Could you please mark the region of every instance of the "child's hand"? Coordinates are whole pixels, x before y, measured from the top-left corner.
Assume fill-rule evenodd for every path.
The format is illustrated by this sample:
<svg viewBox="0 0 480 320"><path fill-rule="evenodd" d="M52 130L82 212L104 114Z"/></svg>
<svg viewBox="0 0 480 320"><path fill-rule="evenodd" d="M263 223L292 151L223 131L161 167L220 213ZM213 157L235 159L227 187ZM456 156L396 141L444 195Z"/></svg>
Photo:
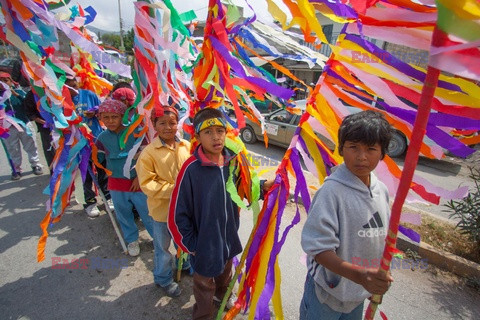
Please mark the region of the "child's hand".
<svg viewBox="0 0 480 320"><path fill-rule="evenodd" d="M86 118L93 118L95 115L95 111L84 111L84 113L83 113Z"/></svg>
<svg viewBox="0 0 480 320"><path fill-rule="evenodd" d="M373 294L377 294L382 295L389 289L391 282L393 282L393 278L390 273L385 273L384 271L380 271L380 269L375 269L370 268L363 270L362 276L360 284L369 292Z"/></svg>
<svg viewBox="0 0 480 320"><path fill-rule="evenodd" d="M274 184L274 180L266 180L264 184L263 185L263 190L264 192L268 192L273 185Z"/></svg>
<svg viewBox="0 0 480 320"><path fill-rule="evenodd" d="M139 184L138 177L135 177L132 182L131 186L129 190L131 192L135 192L139 190L140 190L140 186Z"/></svg>

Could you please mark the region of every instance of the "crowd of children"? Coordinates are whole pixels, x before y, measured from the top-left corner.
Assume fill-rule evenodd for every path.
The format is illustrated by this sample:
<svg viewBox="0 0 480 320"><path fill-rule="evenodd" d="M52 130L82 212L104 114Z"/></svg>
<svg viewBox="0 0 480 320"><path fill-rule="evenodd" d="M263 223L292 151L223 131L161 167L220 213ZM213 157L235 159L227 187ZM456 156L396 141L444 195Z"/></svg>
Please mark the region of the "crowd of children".
<svg viewBox="0 0 480 320"><path fill-rule="evenodd" d="M133 214L135 208L154 243L154 281L168 296L178 297L182 292L172 277L176 262L170 251L171 242L189 256L183 267L192 271L194 303L192 319L212 319L215 303L221 301L232 278L232 260L243 251L239 235L239 209L227 190L226 183L230 178L237 182L242 177L231 177L230 164L236 160L237 154L225 146L227 123L223 113L217 109L205 108L195 114L193 125L198 145L192 153L190 143L178 137L177 130L179 119L178 110L173 106L164 106L161 115L154 109L150 118L157 136L149 144L140 146L134 133L129 135L124 147L120 148L120 138L125 131L124 115L135 100L135 92L128 86L118 86L109 99L101 103L93 92L79 89L75 78L71 77L66 82L77 110L94 135L98 149L104 158L103 165L112 172L108 179L101 168L85 185L86 211L92 217L99 214L91 184L92 179L97 179L105 195L110 197L130 255L137 256L141 253L138 241L139 233ZM373 294L385 294L394 278L390 275L373 268L360 268L352 263L353 256L371 260L381 258L390 213L387 188L372 172L385 154L392 134L392 128L380 113L366 111L345 117L339 129L339 151L345 160L325 182L314 197L302 234L302 246L307 255L308 272L300 310L300 319L361 319L364 300ZM21 162L20 141L27 152L34 174L43 174L29 120L33 120L42 128L45 122L40 114L31 109L26 116L21 107L24 93L14 89L12 81L8 74L0 73L2 95L10 88L5 104L10 115L10 137L4 140L13 162L12 179L16 180L21 177ZM47 135L42 140L46 157L52 149ZM268 192L274 181L262 181L262 192ZM369 228L380 229L369 236L359 231ZM30 109L37 103L38 98L32 95L28 101ZM234 303L231 296L227 308ZM46 162L52 163L50 155Z"/></svg>

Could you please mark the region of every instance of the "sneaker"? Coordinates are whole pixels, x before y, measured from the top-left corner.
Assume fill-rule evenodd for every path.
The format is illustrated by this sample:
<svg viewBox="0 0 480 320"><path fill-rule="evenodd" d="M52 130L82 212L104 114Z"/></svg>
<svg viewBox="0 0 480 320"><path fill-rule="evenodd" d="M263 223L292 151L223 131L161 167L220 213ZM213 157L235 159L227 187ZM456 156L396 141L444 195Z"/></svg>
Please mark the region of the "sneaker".
<svg viewBox="0 0 480 320"><path fill-rule="evenodd" d="M43 170L42 167L38 166L34 166L33 168L32 166L33 173L36 175L41 175L43 174Z"/></svg>
<svg viewBox="0 0 480 320"><path fill-rule="evenodd" d="M85 208L85 211L89 217L98 217L100 213L100 212L96 204L96 203L90 205Z"/></svg>
<svg viewBox="0 0 480 320"><path fill-rule="evenodd" d="M234 293L232 293L225 306L225 310L229 310L233 308L234 308L237 297ZM223 298L223 296L221 299L216 296L214 296L212 300L220 306L222 302Z"/></svg>
<svg viewBox="0 0 480 320"><path fill-rule="evenodd" d="M166 294L167 296L172 297L179 297L182 291L176 282L173 282L168 285L164 287L160 286Z"/></svg>
<svg viewBox="0 0 480 320"><path fill-rule="evenodd" d="M127 247L128 253L130 256L134 257L139 255L140 253L140 249L138 241L134 241L134 242L129 243Z"/></svg>
<svg viewBox="0 0 480 320"><path fill-rule="evenodd" d="M21 173L19 172L15 172L17 173L12 173L11 180L14 180L15 181L20 179L21 177Z"/></svg>
<svg viewBox="0 0 480 320"><path fill-rule="evenodd" d="M106 204L110 210L110 211L114 211L115 209L112 199L107 199L107 204Z"/></svg>

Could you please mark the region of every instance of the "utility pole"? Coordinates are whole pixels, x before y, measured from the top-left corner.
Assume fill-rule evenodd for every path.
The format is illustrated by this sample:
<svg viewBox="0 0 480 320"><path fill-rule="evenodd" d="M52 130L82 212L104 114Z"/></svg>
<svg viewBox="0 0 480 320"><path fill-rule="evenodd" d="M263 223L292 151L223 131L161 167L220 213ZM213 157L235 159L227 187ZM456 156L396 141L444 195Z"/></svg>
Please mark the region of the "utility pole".
<svg viewBox="0 0 480 320"><path fill-rule="evenodd" d="M124 53L125 50L123 38L123 27L121 11L121 5L120 0L118 0L119 19L120 29L120 46L119 51L120 49L121 53Z"/></svg>

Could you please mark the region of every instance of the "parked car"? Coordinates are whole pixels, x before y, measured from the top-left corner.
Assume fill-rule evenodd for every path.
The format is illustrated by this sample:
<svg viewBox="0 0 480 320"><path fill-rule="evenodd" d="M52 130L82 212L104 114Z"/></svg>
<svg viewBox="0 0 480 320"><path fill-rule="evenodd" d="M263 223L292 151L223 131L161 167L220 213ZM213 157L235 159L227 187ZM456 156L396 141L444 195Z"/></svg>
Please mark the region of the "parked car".
<svg viewBox="0 0 480 320"><path fill-rule="evenodd" d="M284 109L279 109L265 116L265 127L269 143L279 146L288 148L300 121L301 115L294 114ZM246 127L242 129L240 134L242 141L248 144L252 144L259 140L264 140L263 134L259 125L248 119L246 121ZM296 107L300 109L303 113L306 109L306 100L297 100L295 103ZM331 150L333 150L335 146L330 140L319 134L317 134L322 141L324 141Z"/></svg>
<svg viewBox="0 0 480 320"><path fill-rule="evenodd" d="M265 116L265 127L268 138L271 144L283 147L288 148L293 137L300 120L301 115L296 115L284 109L279 109ZM242 141L248 144L252 144L259 140L263 141L264 139L261 129L259 125L247 119L246 122L246 127L242 129L240 134ZM397 157L401 155L405 152L407 145L407 140L403 133L397 130L396 130L393 136L387 151L388 155L392 157ZM335 144L327 138L322 135L317 133L318 137L332 150L335 148ZM306 100L298 100L294 103L303 113L306 109Z"/></svg>
<svg viewBox="0 0 480 320"><path fill-rule="evenodd" d="M406 136L400 131L395 129L391 139L387 150L387 154L391 157L398 157L404 154L407 148L408 143L407 140Z"/></svg>

